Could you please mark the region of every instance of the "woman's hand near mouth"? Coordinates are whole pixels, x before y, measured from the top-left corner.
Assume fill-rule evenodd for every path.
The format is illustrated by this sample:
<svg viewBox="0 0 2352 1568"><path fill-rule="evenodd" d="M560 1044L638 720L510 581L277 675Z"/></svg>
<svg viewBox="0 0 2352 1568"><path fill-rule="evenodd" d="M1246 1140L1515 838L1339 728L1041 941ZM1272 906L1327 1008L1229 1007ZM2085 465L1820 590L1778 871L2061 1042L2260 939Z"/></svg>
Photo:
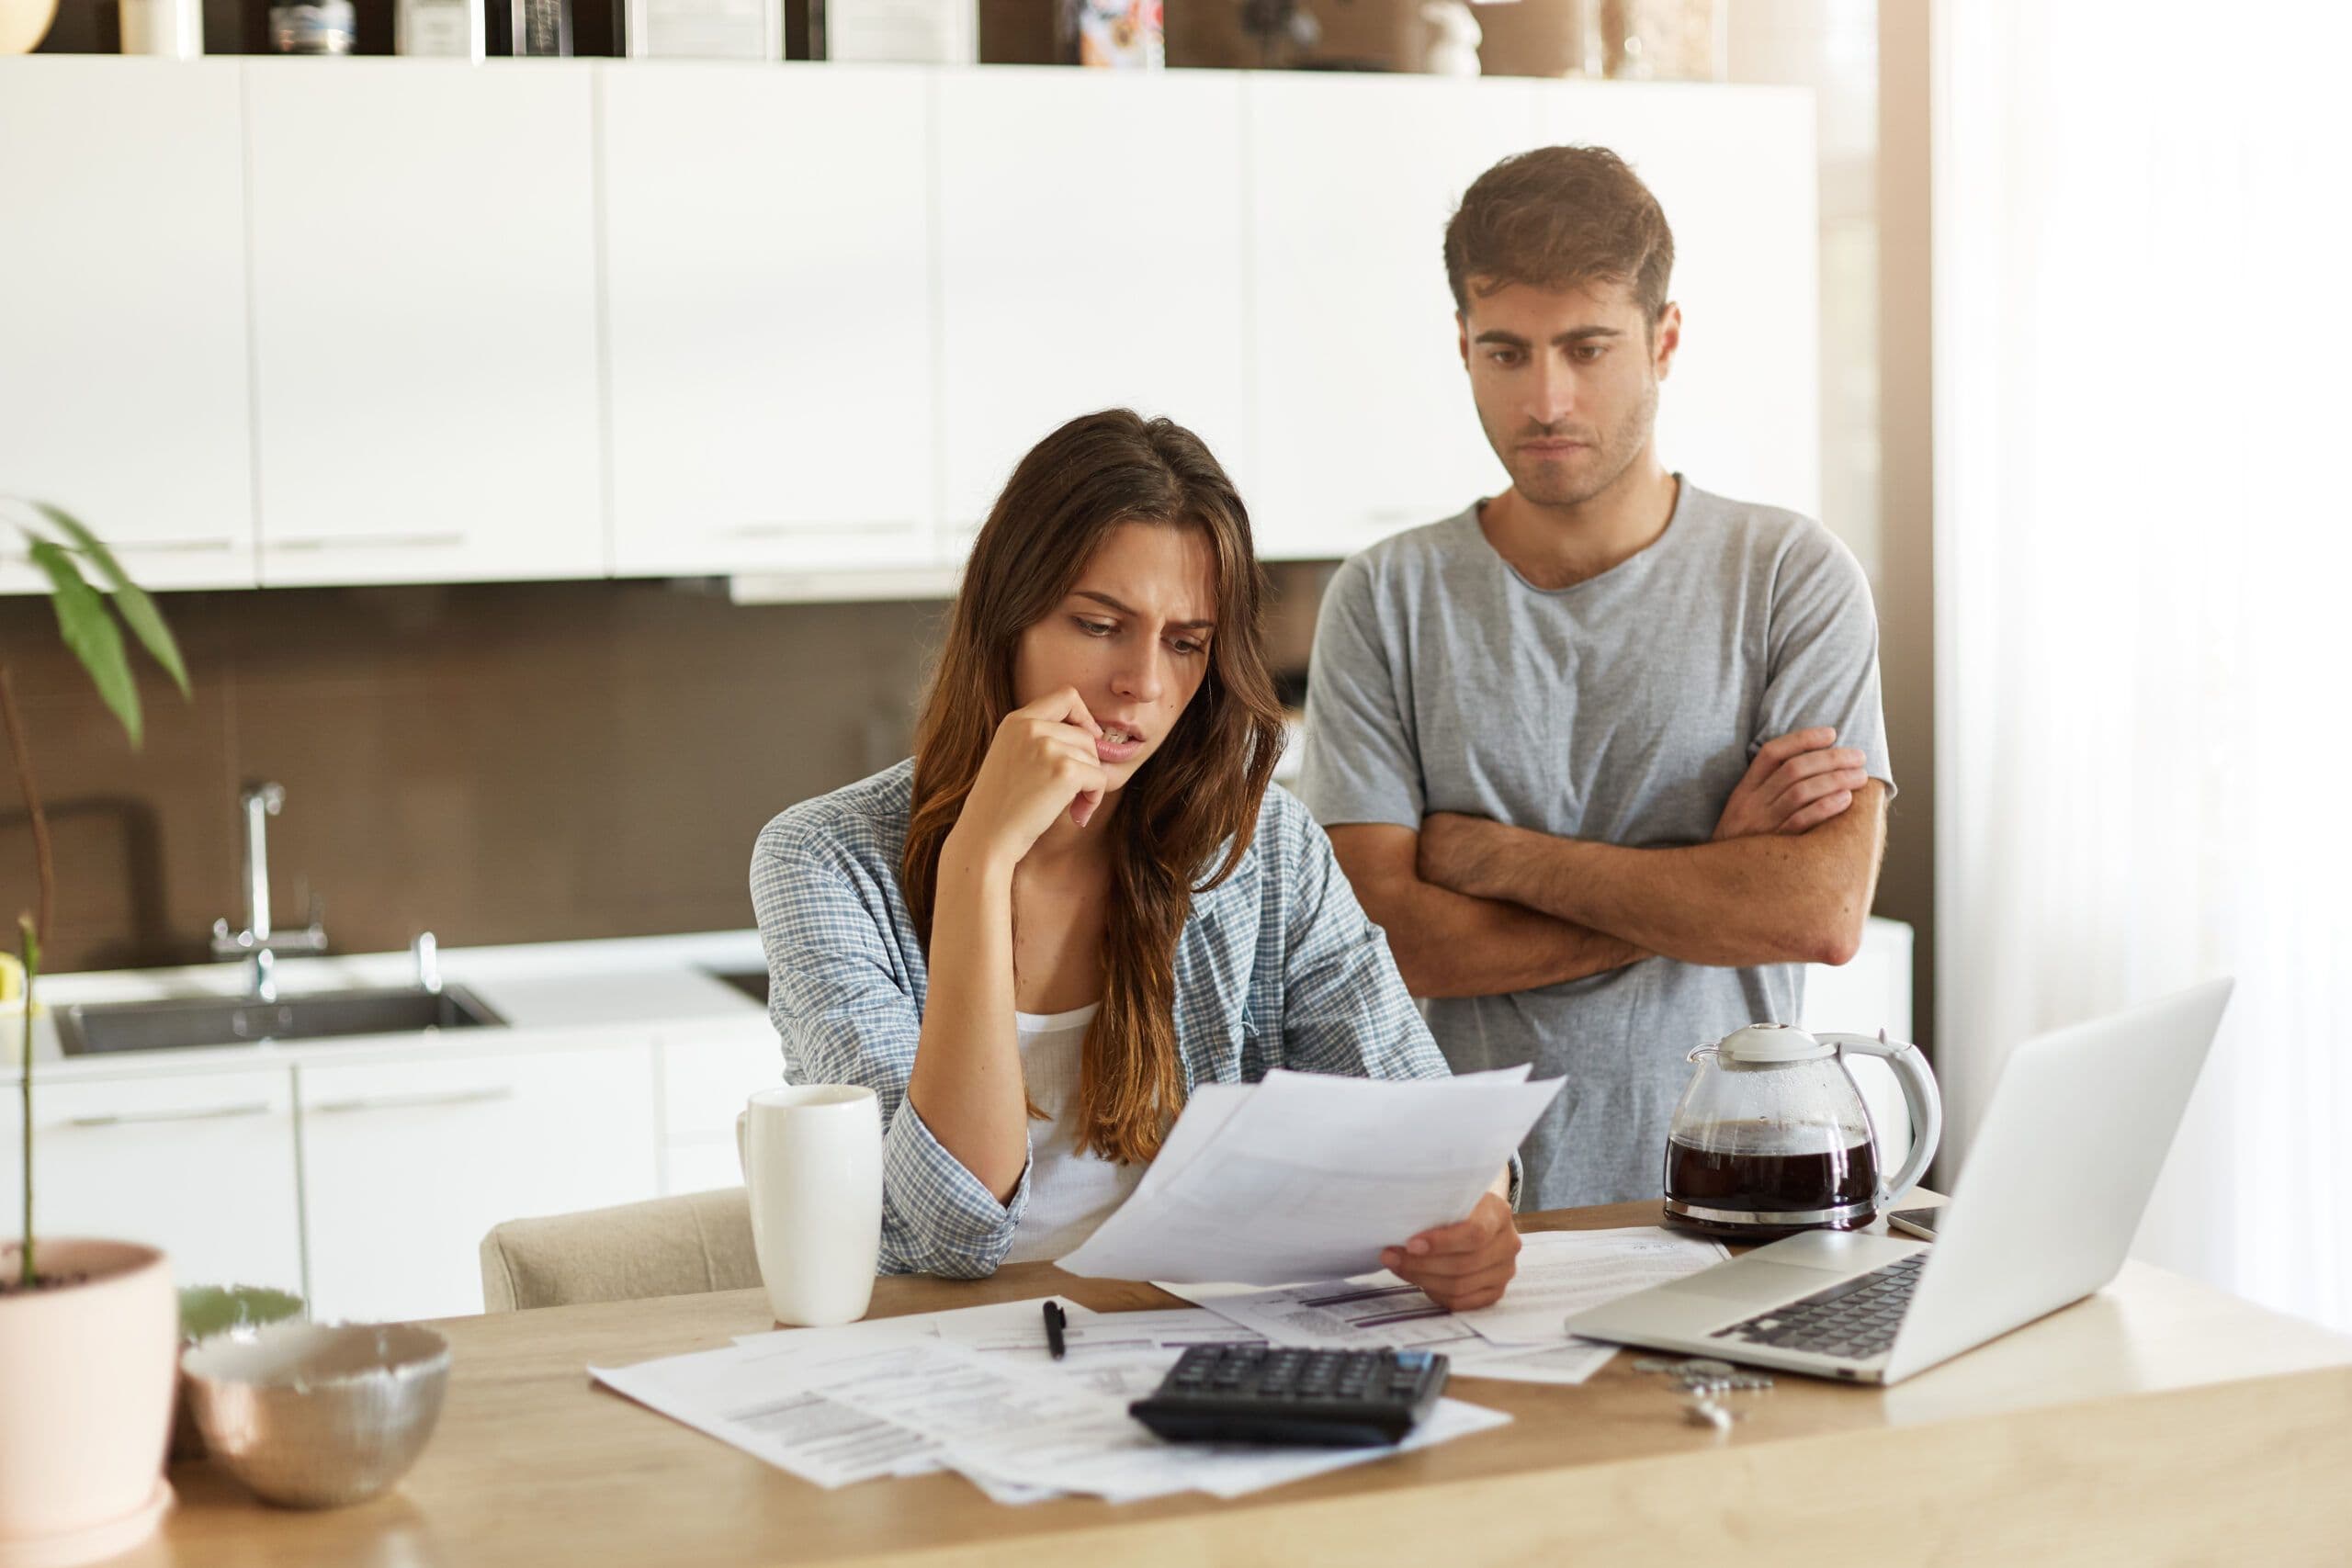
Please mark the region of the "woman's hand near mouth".
<svg viewBox="0 0 2352 1568"><path fill-rule="evenodd" d="M1066 809L1073 822L1082 828L1100 807L1108 781L1095 746L1102 732L1074 688L1067 688L1009 713L999 728L951 838L975 833L987 835L982 842L1010 862L1019 861Z"/></svg>

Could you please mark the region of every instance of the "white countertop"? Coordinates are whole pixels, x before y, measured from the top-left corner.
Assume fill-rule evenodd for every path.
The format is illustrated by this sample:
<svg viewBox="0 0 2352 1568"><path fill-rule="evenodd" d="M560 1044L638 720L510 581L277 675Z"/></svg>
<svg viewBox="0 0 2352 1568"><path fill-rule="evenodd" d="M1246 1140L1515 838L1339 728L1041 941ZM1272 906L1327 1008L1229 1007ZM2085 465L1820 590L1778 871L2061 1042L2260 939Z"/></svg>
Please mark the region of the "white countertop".
<svg viewBox="0 0 2352 1568"><path fill-rule="evenodd" d="M755 929L681 935L443 950L438 958L444 984L467 988L507 1021L504 1027L62 1056L51 1018L36 1019L34 1050L44 1079L65 1083L121 1075L218 1071L236 1066L550 1047L619 1032L681 1040L772 1038L761 1002L716 976L722 973L764 970L764 956ZM1874 917L1869 921L1862 954L1842 969L1809 965L1804 1025L1868 1032L1884 1025L1898 1038L1909 1038L1910 927ZM248 972L242 963L181 968L72 973L42 977L38 989L42 1008L241 994ZM281 996L413 984L415 972L408 952L284 959L277 968ZM17 1013L0 1008L0 1085L14 1085Z"/></svg>
<svg viewBox="0 0 2352 1568"><path fill-rule="evenodd" d="M51 1016L36 1018L33 1048L40 1077L57 1082L122 1074L218 1070L223 1067L428 1052L469 1052L548 1045L617 1030L657 1034L674 1028L742 1030L766 1027L764 1009L752 997L717 977L719 973L765 969L756 930L683 935L441 950L438 957L443 983L470 991L505 1021L504 1027L63 1056ZM225 963L180 968L72 973L43 976L36 988L44 1014L58 1007L241 995L247 977L243 963ZM282 959L276 969L280 996L410 985L415 977L413 958L404 952ZM12 1038L0 1050L0 1084L16 1082L14 1033L22 1025L14 1007L0 1010L0 1025Z"/></svg>

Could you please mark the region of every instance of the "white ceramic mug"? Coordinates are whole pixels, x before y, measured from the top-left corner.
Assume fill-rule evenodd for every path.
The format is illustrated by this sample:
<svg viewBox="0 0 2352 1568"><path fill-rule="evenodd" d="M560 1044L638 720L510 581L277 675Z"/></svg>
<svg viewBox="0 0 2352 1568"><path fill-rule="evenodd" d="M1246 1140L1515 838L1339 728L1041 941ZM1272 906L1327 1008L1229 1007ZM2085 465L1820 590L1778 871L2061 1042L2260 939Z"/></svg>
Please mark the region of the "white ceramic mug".
<svg viewBox="0 0 2352 1568"><path fill-rule="evenodd" d="M873 1089L857 1084L778 1087L755 1092L737 1122L738 1139L759 1267L776 1322L791 1325L831 1325L855 1321L867 1310L877 1261L882 1206L882 1146L878 1103Z"/></svg>

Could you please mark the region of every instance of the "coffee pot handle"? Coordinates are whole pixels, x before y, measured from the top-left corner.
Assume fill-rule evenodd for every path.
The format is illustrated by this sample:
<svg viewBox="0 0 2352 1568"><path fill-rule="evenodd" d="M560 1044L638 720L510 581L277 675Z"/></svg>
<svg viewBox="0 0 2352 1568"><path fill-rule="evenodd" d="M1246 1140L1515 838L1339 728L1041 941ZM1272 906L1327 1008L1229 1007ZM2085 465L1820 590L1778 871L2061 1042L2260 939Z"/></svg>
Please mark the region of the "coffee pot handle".
<svg viewBox="0 0 2352 1568"><path fill-rule="evenodd" d="M1888 1041L1883 1031L1876 1037L1847 1033L1819 1033L1815 1036L1820 1042L1837 1046L1840 1051L1882 1057L1894 1068L1903 1091L1914 1133L1909 1155L1901 1170L1883 1183L1878 1201L1882 1209L1909 1189L1924 1172L1938 1150L1943 1121L1939 1092L1923 1053L1912 1043Z"/></svg>

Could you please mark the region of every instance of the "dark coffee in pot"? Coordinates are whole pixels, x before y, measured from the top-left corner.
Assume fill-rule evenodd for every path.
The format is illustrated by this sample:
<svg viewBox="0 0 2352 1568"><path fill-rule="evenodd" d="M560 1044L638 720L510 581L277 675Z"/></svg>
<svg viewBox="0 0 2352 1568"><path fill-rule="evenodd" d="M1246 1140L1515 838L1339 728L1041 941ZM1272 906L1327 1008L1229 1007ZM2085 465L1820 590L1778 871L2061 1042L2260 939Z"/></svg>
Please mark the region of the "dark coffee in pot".
<svg viewBox="0 0 2352 1568"><path fill-rule="evenodd" d="M1754 1219L1666 1213L1667 1223L1726 1240L1762 1241L1806 1229L1858 1230L1875 1217L1868 1207L1842 1220L1792 1222L1777 1216L1829 1211L1871 1201L1878 1180L1873 1148L1867 1139L1848 1147L1815 1152L1792 1152L1766 1123L1724 1123L1712 1128L1707 1147L1670 1137L1666 1161L1665 1193L1669 1201Z"/></svg>

